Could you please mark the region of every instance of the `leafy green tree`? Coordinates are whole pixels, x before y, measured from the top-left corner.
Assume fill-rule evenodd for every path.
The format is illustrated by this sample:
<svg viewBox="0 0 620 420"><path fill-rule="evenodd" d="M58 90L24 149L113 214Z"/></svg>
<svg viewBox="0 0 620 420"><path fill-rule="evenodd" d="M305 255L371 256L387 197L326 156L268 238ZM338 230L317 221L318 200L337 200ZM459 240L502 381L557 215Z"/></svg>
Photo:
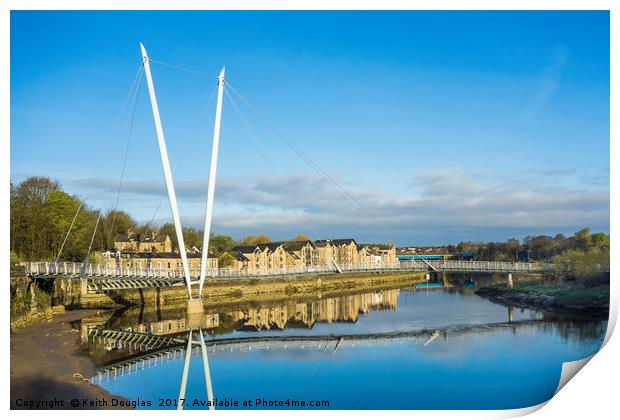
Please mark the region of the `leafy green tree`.
<svg viewBox="0 0 620 420"><path fill-rule="evenodd" d="M588 227L582 229L575 233L573 241L575 248L586 252L589 248L591 240L590 235L590 228L586 228Z"/></svg>
<svg viewBox="0 0 620 420"><path fill-rule="evenodd" d="M591 246L598 248L604 248L609 249L610 245L610 237L604 233L602 232L599 232L595 233L590 236L590 240Z"/></svg>
<svg viewBox="0 0 620 420"><path fill-rule="evenodd" d="M189 248L193 247L202 248L203 240L203 230L198 230L194 228L183 228L183 234L186 245Z"/></svg>
<svg viewBox="0 0 620 420"><path fill-rule="evenodd" d="M12 228L11 233L11 249L23 259L31 260L47 258L52 254L49 244L51 233L47 226L47 218L43 208L51 192L61 188L58 183L48 178L42 177L30 177L11 189L11 200L10 207Z"/></svg>
<svg viewBox="0 0 620 420"><path fill-rule="evenodd" d="M610 264L610 253L609 249L599 248L593 248L586 251L577 249L573 250L569 250L553 258L553 261L556 265L557 275L562 278L570 281L593 282L603 273L609 272Z"/></svg>
<svg viewBox="0 0 620 420"><path fill-rule="evenodd" d="M129 214L123 211L119 211L109 210L101 219L97 237L97 243L101 244L102 248L108 250L114 248L114 242L117 235L126 235L129 229L136 230L136 222Z"/></svg>
<svg viewBox="0 0 620 420"><path fill-rule="evenodd" d="M46 216L47 222L47 228L50 234L50 246L54 256L58 256L61 251L60 257L65 260L74 261L78 261L85 258L94 225L92 224L90 215L82 202L76 198L71 196L61 190L56 190L49 193L43 210Z"/></svg>
<svg viewBox="0 0 620 420"><path fill-rule="evenodd" d="M194 246L198 248L202 248L202 239L203 235L202 231L192 228L182 228L183 237L185 244L186 248L190 248ZM176 231L173 223L167 223L158 228L158 234L163 235L167 235L171 238L172 244L174 249L178 250L178 243L176 235Z"/></svg>
<svg viewBox="0 0 620 420"><path fill-rule="evenodd" d="M218 256L222 255L223 253L232 249L236 244L235 240L232 237L224 235L214 235L210 237L209 244L210 251L215 255Z"/></svg>
<svg viewBox="0 0 620 420"><path fill-rule="evenodd" d="M31 177L16 185L11 184L11 201L10 205L11 219L10 241L12 254L17 259L26 261L47 260L55 259L62 247L61 260L80 261L85 258L94 228L97 213L90 210L77 198L69 195L61 190L58 183L47 178L41 177ZM62 246L66 236L66 244ZM99 245L95 244L95 250Z"/></svg>

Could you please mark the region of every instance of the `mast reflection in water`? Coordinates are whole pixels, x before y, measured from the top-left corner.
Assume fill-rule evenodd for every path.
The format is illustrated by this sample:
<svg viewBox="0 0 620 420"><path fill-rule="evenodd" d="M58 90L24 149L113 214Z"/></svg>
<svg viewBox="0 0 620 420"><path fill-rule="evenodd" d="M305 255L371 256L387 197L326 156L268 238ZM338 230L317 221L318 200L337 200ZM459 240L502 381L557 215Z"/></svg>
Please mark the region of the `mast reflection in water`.
<svg viewBox="0 0 620 420"><path fill-rule="evenodd" d="M157 406L159 399L175 399L184 394L186 401L215 399L285 401L328 401L330 409L469 409L492 409L525 407L543 402L552 396L559 380L562 362L579 359L591 355L599 349L606 330L606 321L563 316L495 304L479 297L469 288L439 288L430 290L402 289L340 296L306 301L292 300L268 304L207 309L205 317L191 327L182 310L164 307L154 311L145 308L130 310L107 319L83 319L81 328L84 347L99 365L94 382L112 393L132 399L152 400L155 408L176 408ZM263 408L298 408L284 405Z"/></svg>

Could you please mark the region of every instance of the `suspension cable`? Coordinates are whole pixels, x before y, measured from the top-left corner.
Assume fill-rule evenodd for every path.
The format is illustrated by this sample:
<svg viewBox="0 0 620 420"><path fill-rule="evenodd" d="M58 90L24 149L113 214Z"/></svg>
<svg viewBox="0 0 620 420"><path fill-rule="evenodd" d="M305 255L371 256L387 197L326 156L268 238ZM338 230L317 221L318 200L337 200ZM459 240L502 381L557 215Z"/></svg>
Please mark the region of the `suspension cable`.
<svg viewBox="0 0 620 420"><path fill-rule="evenodd" d="M246 98L237 91L230 81L227 81L226 87L230 89L234 95L238 97L246 107L250 109L258 118L262 120L273 133L278 137L295 153L309 166L313 169L342 197L348 202L350 206L360 212L361 216L366 217L372 226L380 226L381 222L372 214L340 184L335 180L306 154L296 145L276 128L269 118L257 110L255 106ZM393 238L392 242L396 247L396 242Z"/></svg>
<svg viewBox="0 0 620 420"><path fill-rule="evenodd" d="M121 107L118 112L113 124L112 129L108 135L107 135L105 143L109 142L120 121L123 112L125 108L128 104L132 95L135 91L136 83L139 83L141 74L143 70L143 64L141 63L135 76L126 95ZM104 159L103 158L104 155L102 154L99 159L97 164L94 169L91 175L91 179L93 177L100 167Z"/></svg>
<svg viewBox="0 0 620 420"><path fill-rule="evenodd" d="M164 197L161 198L150 220L146 225L144 230L144 234L140 238L140 240L145 237L148 232L148 230L152 225L164 201ZM191 148L187 146L173 171L173 178L177 173L181 168L182 164L188 153ZM206 106L200 114L200 119L204 116L210 107L217 91L217 84L213 89Z"/></svg>
<svg viewBox="0 0 620 420"><path fill-rule="evenodd" d="M98 215L91 239L86 256L84 262L85 266L87 264L89 259L92 247L95 237L98 226L101 216L101 210L98 210Z"/></svg>
<svg viewBox="0 0 620 420"><path fill-rule="evenodd" d="M273 162L262 146L255 132L243 115L236 102L226 88L224 91L236 112L242 124L248 132L249 135L266 165L272 173L273 176L281 189L284 190L284 182L274 166ZM301 224L303 224L318 237L318 233L312 224L310 223L309 218L303 219L295 207L290 207ZM319 256L323 261L327 266L327 262L321 257L319 252ZM283 208L286 209L287 205L283 205Z"/></svg>
<svg viewBox="0 0 620 420"><path fill-rule="evenodd" d="M343 187L321 168L297 146L285 136L275 127L271 121L256 109L249 100L244 97L227 81L227 85L236 96L258 117L263 120L270 130L275 134L295 153L305 162L320 175L323 179L327 181L330 186L354 208L360 211L374 223L378 224L379 221L372 215L366 212L364 207Z"/></svg>
<svg viewBox="0 0 620 420"><path fill-rule="evenodd" d="M159 64L165 66L179 70L194 74L211 79L217 79L217 77L197 70L182 66L158 60L151 57L149 57L149 61L153 63Z"/></svg>
<svg viewBox="0 0 620 420"><path fill-rule="evenodd" d="M293 142L278 130L272 122L267 117L257 110L251 102L238 92L236 88L228 80L224 90L232 105L256 146L262 158L281 188L284 183L275 168L271 160L261 146L255 133L243 116L240 109L228 91L229 88L235 96L248 108L267 125L270 130L279 138L312 169L339 195L353 208L359 211L372 222L372 225L379 226L379 222L377 218L366 209L362 204L331 176L325 171ZM217 79L217 77L195 69L150 58L151 62L210 79ZM161 199L152 217L146 226L145 235L152 224L163 202L163 198ZM299 221L308 226L308 223L304 222L295 208L292 209ZM310 229L316 232L312 225Z"/></svg>
<svg viewBox="0 0 620 420"><path fill-rule="evenodd" d="M111 237L113 233L118 207L126 166L131 139L132 137L135 114L138 96L142 82L142 79L140 78L136 87L129 119L128 122L129 128L127 142L124 155L121 172L121 176L119 182L115 203L114 210L112 214L112 221L108 235L108 243L110 243Z"/></svg>
<svg viewBox="0 0 620 420"><path fill-rule="evenodd" d="M117 114L111 131L106 137L105 144L110 140L114 131L115 131L123 111L126 106L138 80L143 68L142 62L139 67L138 71L134 77L126 96ZM72 222L64 239L55 261L57 263L59 262L63 249L67 241L74 223L80 211L83 206L84 201L81 201L75 214ZM101 156L91 175L91 179L93 177L101 165L103 161L103 156Z"/></svg>
<svg viewBox="0 0 620 420"><path fill-rule="evenodd" d="M80 201L80 203L76 212L69 227L68 231L62 243L54 263L58 264L64 247L70 234L79 212L83 205L83 201Z"/></svg>

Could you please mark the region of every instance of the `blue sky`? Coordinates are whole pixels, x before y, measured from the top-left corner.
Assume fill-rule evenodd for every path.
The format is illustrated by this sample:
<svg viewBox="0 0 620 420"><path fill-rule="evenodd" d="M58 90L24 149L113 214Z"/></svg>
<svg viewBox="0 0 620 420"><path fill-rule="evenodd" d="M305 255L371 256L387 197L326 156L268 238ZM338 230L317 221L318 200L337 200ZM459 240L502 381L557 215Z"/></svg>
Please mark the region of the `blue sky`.
<svg viewBox="0 0 620 420"><path fill-rule="evenodd" d="M609 12L112 12L13 11L11 15L11 179L16 183L31 175L50 176L95 208L113 208L129 131L127 109L114 124L140 63L139 42L143 42L153 59L200 71L200 75L153 62L152 70L180 202L181 218L186 225L200 226L203 218L214 109L215 77L224 64L228 83L354 198L353 206L287 147L268 125L237 98L246 125L225 95L214 219L214 232L236 236L260 232L281 240L302 232L314 237L355 237L362 241L394 241L400 244L432 244L473 240L501 240L533 234L571 233L583 226L609 231ZM142 222L151 219L165 191L146 87L141 81L119 206ZM171 218L166 200L154 217L159 224Z"/></svg>

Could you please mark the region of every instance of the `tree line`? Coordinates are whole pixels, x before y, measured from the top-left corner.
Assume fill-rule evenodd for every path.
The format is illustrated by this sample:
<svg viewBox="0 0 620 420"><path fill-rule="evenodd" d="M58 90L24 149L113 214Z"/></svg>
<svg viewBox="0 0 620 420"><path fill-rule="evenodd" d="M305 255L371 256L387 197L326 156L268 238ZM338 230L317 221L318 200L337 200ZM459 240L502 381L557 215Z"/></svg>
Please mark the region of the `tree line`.
<svg viewBox="0 0 620 420"><path fill-rule="evenodd" d="M478 243L462 242L455 247L455 251L462 255L469 254L478 260L513 261L535 261L552 263L554 265L544 274L549 278L568 281L577 281L589 285L609 282L610 258L610 236L602 232L591 233L590 228L583 228L570 237L560 234L553 236L542 235L525 237L522 243L513 238L503 242Z"/></svg>
<svg viewBox="0 0 620 420"><path fill-rule="evenodd" d="M126 212L117 210L107 210L100 215L98 210L92 209L78 197L64 192L58 182L46 177L30 177L16 185L11 181L10 188L10 239L11 261L54 261L60 253L61 260L80 262L86 260L92 242L91 252L110 250L114 248L114 240L118 234L127 234L129 229L143 236L149 235L153 233L167 235L171 238L175 250L178 246L174 225L170 222L158 227L139 223ZM272 241L267 235L249 235L238 241L227 235L211 235L209 242L209 251L218 257L238 245L253 245ZM189 227L182 230L187 249L193 247L202 248L203 231ZM292 240L308 240L307 236L299 235Z"/></svg>
<svg viewBox="0 0 620 420"><path fill-rule="evenodd" d="M610 236L602 232L592 233L590 229L586 227L578 231L573 236L567 236L560 234L553 236L544 235L526 236L522 241L512 238L502 242L461 242L452 250L462 255L470 255L476 260L499 261L517 261L526 262L531 261L552 262L554 258L569 252L588 252L592 250L605 250L609 253Z"/></svg>
<svg viewBox="0 0 620 420"><path fill-rule="evenodd" d="M167 235L171 238L174 250L178 248L174 225L170 222L157 227L139 223L124 211L108 210L99 216L99 211L92 209L78 197L64 192L58 182L44 177L30 177L16 185L10 184L10 245L12 261L53 261L59 254L63 261L84 261L88 255L88 249L92 242L91 252L113 249L116 236L130 230L145 236L153 233ZM610 236L602 232L592 233L589 228L583 228L570 237L560 234L553 236L541 235L525 237L522 241L513 238L503 242L462 242L455 246L447 246L450 252L480 260L495 261L534 261L555 262L568 270L563 276L571 277L573 271L578 276L601 267L609 267ZM238 241L227 235L211 235L209 251L220 259L220 266L227 267L232 261L226 252L238 245L254 245L272 241L267 235L247 235ZM202 248L203 231L189 227L182 229L186 247ZM310 240L306 235L299 235L291 240ZM70 227L70 235L66 237Z"/></svg>

